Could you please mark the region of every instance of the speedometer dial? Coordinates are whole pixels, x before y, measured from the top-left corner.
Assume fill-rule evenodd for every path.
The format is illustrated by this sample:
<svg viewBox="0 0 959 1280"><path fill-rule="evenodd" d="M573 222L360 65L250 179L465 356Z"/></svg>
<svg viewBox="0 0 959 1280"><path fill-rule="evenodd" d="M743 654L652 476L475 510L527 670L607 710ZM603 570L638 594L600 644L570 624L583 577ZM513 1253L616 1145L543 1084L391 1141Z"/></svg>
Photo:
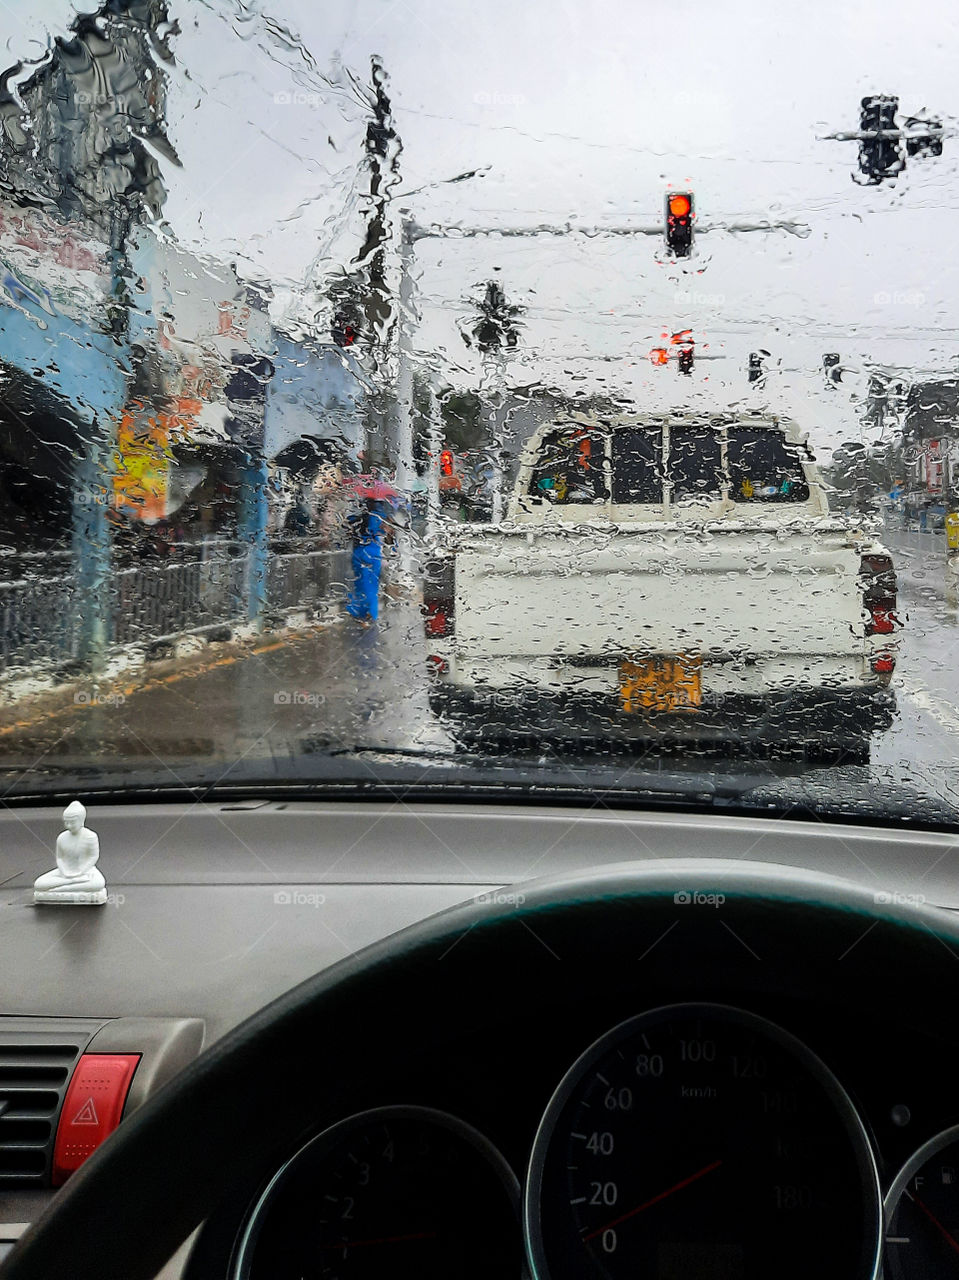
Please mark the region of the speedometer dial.
<svg viewBox="0 0 959 1280"><path fill-rule="evenodd" d="M560 1084L536 1136L527 1184L525 1215L529 1259L537 1280L619 1279L672 1280L869 1280L877 1273L881 1217L878 1177L868 1140L850 1100L823 1063L795 1038L755 1015L723 1006L702 1004L659 1008L616 1027L584 1053Z"/></svg>

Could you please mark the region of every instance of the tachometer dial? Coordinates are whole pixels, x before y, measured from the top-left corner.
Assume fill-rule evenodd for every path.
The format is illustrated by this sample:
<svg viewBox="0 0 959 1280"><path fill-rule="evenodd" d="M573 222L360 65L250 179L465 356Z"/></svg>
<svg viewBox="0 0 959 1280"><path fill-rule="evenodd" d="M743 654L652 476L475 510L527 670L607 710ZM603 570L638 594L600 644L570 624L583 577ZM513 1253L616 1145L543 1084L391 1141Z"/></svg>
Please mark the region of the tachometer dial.
<svg viewBox="0 0 959 1280"><path fill-rule="evenodd" d="M633 1279L658 1280L871 1280L879 1260L880 1196L875 1164L864 1129L848 1097L823 1063L795 1038L755 1015L723 1006L702 1004L659 1008L616 1027L584 1053L560 1084L536 1136L527 1185L525 1219L530 1262L537 1280Z"/></svg>
<svg viewBox="0 0 959 1280"><path fill-rule="evenodd" d="M921 1147L904 1166L890 1188L885 1201L886 1228L884 1274L885 1280L951 1280L959 1277L959 1125L937 1135Z"/></svg>
<svg viewBox="0 0 959 1280"><path fill-rule="evenodd" d="M284 1166L265 1190L253 1210L239 1248L236 1276L241 1280L371 1280L408 1276L423 1280L446 1280L453 1275L468 1280L521 1275L522 1255L517 1180L494 1147L474 1129L443 1113L420 1107L395 1107L374 1110L349 1118L315 1138Z"/></svg>

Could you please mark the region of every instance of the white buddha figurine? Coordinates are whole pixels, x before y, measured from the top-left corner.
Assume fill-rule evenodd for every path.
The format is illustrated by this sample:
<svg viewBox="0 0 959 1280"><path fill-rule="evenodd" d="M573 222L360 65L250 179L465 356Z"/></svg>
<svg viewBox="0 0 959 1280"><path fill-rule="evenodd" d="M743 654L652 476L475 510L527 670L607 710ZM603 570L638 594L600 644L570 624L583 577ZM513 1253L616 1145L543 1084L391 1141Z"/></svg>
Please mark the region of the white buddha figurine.
<svg viewBox="0 0 959 1280"><path fill-rule="evenodd" d="M34 903L77 904L103 905L106 901L107 893L104 878L96 866L99 856L99 844L97 835L85 827L86 809L77 801L72 801L62 813L66 829L58 837L56 845L56 868L38 877L34 885Z"/></svg>

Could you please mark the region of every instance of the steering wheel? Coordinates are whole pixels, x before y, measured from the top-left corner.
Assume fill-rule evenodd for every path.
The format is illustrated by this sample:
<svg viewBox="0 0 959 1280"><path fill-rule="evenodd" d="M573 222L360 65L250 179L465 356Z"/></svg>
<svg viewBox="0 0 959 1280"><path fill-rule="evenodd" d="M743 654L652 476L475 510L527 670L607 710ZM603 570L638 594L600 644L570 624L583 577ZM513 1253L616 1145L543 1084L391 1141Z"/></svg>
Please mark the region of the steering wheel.
<svg viewBox="0 0 959 1280"><path fill-rule="evenodd" d="M642 1010L643 986L671 984L683 998L713 994L724 982L746 992L790 994L806 1001L837 996L884 1010L899 997L916 1017L941 1018L959 970L942 948L959 942L959 926L935 908L877 904L873 892L841 880L753 863L677 861L614 866L598 873L555 877L520 886L522 892L462 904L377 943L300 984L222 1038L132 1115L68 1182L0 1266L0 1280L152 1279L175 1250L254 1167L278 1167L314 1122L319 1105L333 1114L358 1079L381 1077L403 1046L438 1046L464 1030L495 1026L506 1001L565 1017L593 1001L598 983L626 994ZM677 904L676 892L707 880L709 889L725 894L723 929L715 911ZM683 948L657 943L678 922ZM947 978L929 983L933 966Z"/></svg>

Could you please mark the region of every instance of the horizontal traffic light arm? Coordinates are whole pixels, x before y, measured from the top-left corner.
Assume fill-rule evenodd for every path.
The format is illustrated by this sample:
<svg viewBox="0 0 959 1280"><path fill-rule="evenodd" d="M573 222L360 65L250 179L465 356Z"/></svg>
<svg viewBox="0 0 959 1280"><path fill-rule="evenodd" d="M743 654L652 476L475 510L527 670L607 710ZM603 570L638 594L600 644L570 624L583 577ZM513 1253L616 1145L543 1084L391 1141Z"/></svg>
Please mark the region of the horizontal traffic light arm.
<svg viewBox="0 0 959 1280"><path fill-rule="evenodd" d="M959 136L959 129L932 128L916 131L918 130L888 129L844 131L821 135L818 140L858 141L881 140L940 140L945 137Z"/></svg>
<svg viewBox="0 0 959 1280"><path fill-rule="evenodd" d="M662 237L664 232L663 221L655 223L643 224L595 226L568 224L541 224L530 227L467 227L459 226L422 228L417 226L409 233L413 241L430 238L474 238L482 236L531 237L544 235L561 236L580 234L596 237L603 234L618 236L643 235ZM695 235L719 231L740 233L782 231L804 238L811 234L811 226L792 219L778 220L746 220L702 222L697 219L695 225Z"/></svg>

